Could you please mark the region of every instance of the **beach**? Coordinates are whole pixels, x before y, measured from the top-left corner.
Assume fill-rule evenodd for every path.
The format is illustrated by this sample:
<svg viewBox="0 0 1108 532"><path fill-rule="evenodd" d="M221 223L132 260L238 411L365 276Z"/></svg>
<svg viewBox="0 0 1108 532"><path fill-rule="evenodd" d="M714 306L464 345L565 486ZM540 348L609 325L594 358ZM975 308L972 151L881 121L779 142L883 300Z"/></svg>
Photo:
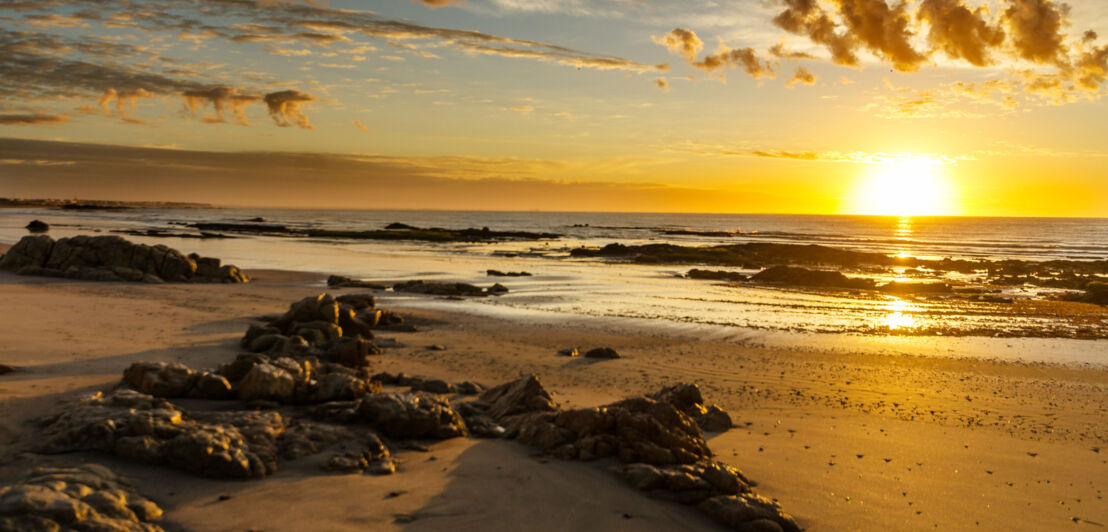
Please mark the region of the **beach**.
<svg viewBox="0 0 1108 532"><path fill-rule="evenodd" d="M536 374L562 407L596 406L684 381L699 384L705 397L731 413L736 428L707 437L716 458L742 470L762 495L775 499L808 530L934 530L1095 529L1108 522L1102 478L1108 478L1108 437L1103 421L1108 413L1108 374L1102 366L894 355L752 345L687 330L650 326L650 321L583 316L532 319L450 310L450 301L395 296L379 292L378 306L399 311L419 332L381 332L377 338L395 338L400 345L372 358L372 370L497 385L527 374ZM0 274L0 292L8 310L0 332L0 351L17 372L0 377L4 475L44 463L96 460L134 479L138 487L167 511L162 525L189 530L289 530L308 525L322 529L621 529L632 530L711 529L716 525L690 507L654 500L632 489L596 463L557 460L511 441L458 439L429 444L426 452L400 450L398 474L383 477L320 474L310 457L262 480L244 482L211 481L163 468L150 468L103 455L11 455L15 441L34 433L29 421L47 415L59 402L116 385L125 366L140 360L176 361L195 367L214 367L235 357L242 332L260 315L283 312L292 301L326 291L324 274L249 270L255 281L239 285L142 285L71 281ZM554 356L562 348L615 347L624 358L599 361Z"/></svg>

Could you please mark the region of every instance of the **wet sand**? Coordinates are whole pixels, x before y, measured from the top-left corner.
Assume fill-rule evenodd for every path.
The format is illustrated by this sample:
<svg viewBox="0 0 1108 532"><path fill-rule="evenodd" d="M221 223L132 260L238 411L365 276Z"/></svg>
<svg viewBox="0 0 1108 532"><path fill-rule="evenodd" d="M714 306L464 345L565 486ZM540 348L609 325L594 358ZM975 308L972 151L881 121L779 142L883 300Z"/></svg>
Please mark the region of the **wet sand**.
<svg viewBox="0 0 1108 532"><path fill-rule="evenodd" d="M1108 503L1103 499L1108 465L1108 372L1101 368L864 354L757 346L626 326L618 320L590 318L532 321L420 308L402 298L380 297L379 305L403 311L421 332L380 334L404 344L375 359L375 370L495 384L535 372L564 406L590 406L684 381L700 384L707 399L729 410L739 427L708 438L719 458L738 467L810 530L1094 530L1108 523ZM27 278L0 273L0 295L7 309L0 325L0 362L22 368L0 379L0 475L43 461L97 460L130 476L167 511L167 523L195 530L292 530L309 525L322 529L635 529L712 529L713 525L693 509L649 499L594 464L548 460L513 442L458 439L434 444L428 452L404 451L399 474L386 477L323 474L309 457L264 480L243 483L206 480L163 468L146 468L101 455L17 456L9 444L33 431L26 421L48 413L59 400L115 384L125 366L136 360L180 361L194 367L214 366L235 356L240 336L254 316L284 311L291 301L325 290L319 275L256 270L256 282L246 285L124 285ZM597 362L554 356L558 348L614 346L625 359ZM447 347L442 352L426 349L432 343Z"/></svg>

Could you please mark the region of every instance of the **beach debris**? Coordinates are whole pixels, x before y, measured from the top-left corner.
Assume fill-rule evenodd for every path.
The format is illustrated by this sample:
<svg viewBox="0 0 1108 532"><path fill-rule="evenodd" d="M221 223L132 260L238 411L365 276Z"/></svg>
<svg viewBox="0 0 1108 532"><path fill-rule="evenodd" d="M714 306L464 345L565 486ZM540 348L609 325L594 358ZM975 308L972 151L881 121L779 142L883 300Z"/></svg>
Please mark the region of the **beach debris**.
<svg viewBox="0 0 1108 532"><path fill-rule="evenodd" d="M370 282L337 275L330 275L327 280L327 286L331 288L365 288L379 290L385 290L387 286L377 283Z"/></svg>
<svg viewBox="0 0 1108 532"><path fill-rule="evenodd" d="M109 469L95 464L86 464L75 467L51 467L37 468L21 481L0 485L0 530L122 530L143 530L149 532L159 532L164 529L154 523L162 517L163 511L157 504L138 493Z"/></svg>
<svg viewBox="0 0 1108 532"><path fill-rule="evenodd" d="M489 269L487 272L487 276L510 277L528 277L533 275L528 272L524 271L514 272L509 271L507 272L493 269Z"/></svg>
<svg viewBox="0 0 1108 532"><path fill-rule="evenodd" d="M47 235L25 236L0 259L0 269L23 275L58 277L91 281L160 283L168 282L245 283L250 279L232 265L222 265L218 259L201 257L195 254L187 256L176 250L163 245L150 246L132 243L119 236L81 236L62 238L56 241Z"/></svg>
<svg viewBox="0 0 1108 532"><path fill-rule="evenodd" d="M44 233L49 231L50 225L47 223L37 219L35 219L28 223L25 227L29 232L34 233Z"/></svg>
<svg viewBox="0 0 1108 532"><path fill-rule="evenodd" d="M585 353L585 358L606 359L617 359L622 357L615 349L608 347L599 347L590 350Z"/></svg>

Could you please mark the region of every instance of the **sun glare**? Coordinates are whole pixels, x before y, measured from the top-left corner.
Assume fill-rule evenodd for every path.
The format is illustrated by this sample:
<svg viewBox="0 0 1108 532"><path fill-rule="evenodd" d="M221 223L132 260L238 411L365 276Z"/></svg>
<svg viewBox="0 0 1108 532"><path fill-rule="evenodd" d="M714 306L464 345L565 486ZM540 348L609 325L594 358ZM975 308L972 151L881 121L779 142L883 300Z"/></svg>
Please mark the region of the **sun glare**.
<svg viewBox="0 0 1108 532"><path fill-rule="evenodd" d="M955 199L941 162L927 157L909 157L889 160L873 165L866 176L860 179L852 195L850 212L856 214L900 216L937 216L955 214Z"/></svg>

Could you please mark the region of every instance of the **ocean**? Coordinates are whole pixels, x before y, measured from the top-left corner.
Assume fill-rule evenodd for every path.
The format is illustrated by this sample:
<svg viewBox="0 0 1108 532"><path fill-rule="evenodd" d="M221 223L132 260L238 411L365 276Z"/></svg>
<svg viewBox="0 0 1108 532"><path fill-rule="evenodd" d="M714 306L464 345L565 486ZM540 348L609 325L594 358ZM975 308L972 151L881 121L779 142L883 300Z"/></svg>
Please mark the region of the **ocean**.
<svg viewBox="0 0 1108 532"><path fill-rule="evenodd" d="M563 239L485 243L342 240L281 236L241 235L223 239L126 236L130 240L213 256L246 269L278 269L327 273L385 282L415 279L467 282L487 286L497 281L511 289L506 296L461 302L401 296L408 305L461 307L473 312L506 313L538 319L561 319L582 316L645 321L735 337L736 341L774 343L804 337L806 345L847 337L895 351L926 349L951 356L951 345L967 345L962 351L989 356L1004 349L986 348L967 339L994 339L986 344L1008 345L1015 339L1049 343L1038 350L1057 352L1067 361L1101 362L1108 359L1107 341L1072 339L1105 336L1107 315L1059 311L1051 301L1065 290L1030 286L1007 286L996 295L1015 299L1015 304L1000 305L946 297L910 297L873 293L803 290L686 279L681 275L696 264L646 265L571 258L568 251L579 246L597 247L616 242L627 244L662 243L696 245L768 242L823 245L853 250L935 259L1102 260L1108 258L1108 219L992 218L919 217L913 218L813 215L496 212L452 211L368 211L240 209L141 209L78 211L24 208L0 210L0 242L14 243L27 233L23 227L33 218L51 223L54 238L83 234L158 229L181 233L192 222L242 222L260 217L267 223L302 229L371 230L396 222L422 227L479 228L560 233ZM486 277L486 270L528 271L533 276L514 278ZM872 274L879 282L900 279L906 274L895 270ZM972 276L950 273L939 279L975 283ZM727 269L751 275L758 270Z"/></svg>

